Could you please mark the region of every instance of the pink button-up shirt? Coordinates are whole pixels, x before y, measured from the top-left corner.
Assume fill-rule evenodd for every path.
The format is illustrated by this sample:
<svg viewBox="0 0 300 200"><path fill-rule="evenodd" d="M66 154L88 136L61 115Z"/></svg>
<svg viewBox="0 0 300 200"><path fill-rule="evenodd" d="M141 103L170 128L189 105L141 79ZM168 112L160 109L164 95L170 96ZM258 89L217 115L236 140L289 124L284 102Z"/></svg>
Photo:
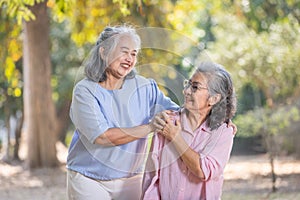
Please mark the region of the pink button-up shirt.
<svg viewBox="0 0 300 200"><path fill-rule="evenodd" d="M225 123L217 129L212 131L207 127L206 122L201 125L197 130L192 131L187 120L185 113L181 113L181 119L182 131L181 133L185 140L193 150L199 153L200 157L199 161L202 169L205 175L205 180L202 180L191 173L181 159L172 143L159 134L154 134L151 148L147 162L143 183L143 199L152 200L156 200L160 199L165 200L218 200L221 198L223 181L223 173L225 166L229 159L232 148L234 135L232 127L228 127ZM175 118L179 118L178 114Z"/></svg>

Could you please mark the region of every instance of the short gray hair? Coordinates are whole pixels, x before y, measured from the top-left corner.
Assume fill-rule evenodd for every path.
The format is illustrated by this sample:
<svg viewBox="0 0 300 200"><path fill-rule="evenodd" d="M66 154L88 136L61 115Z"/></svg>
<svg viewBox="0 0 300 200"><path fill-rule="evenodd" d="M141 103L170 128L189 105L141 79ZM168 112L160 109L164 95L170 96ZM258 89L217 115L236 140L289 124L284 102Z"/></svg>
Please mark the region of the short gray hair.
<svg viewBox="0 0 300 200"><path fill-rule="evenodd" d="M84 65L85 76L91 80L97 82L101 82L106 80L106 73L105 71L109 64L108 62L108 58L116 48L119 41L119 37L114 37L114 36L125 33L132 37L138 46L138 49L140 49L141 43L140 36L136 33L135 29L130 26L126 25L119 26L107 26L99 36L97 40L96 44L92 49L89 56L85 61L83 65ZM125 78L133 78L137 72L133 69ZM103 55L104 58L101 57L100 52L100 48L104 48Z"/></svg>
<svg viewBox="0 0 300 200"><path fill-rule="evenodd" d="M216 94L221 94L221 99L217 104L213 105L208 117L208 125L212 130L217 128L225 122L228 123L231 118L235 115L236 109L236 104L237 102L235 93L231 76L224 68L222 65L216 63L210 62L202 62L197 68L194 73L201 73L206 77L207 81L207 85L210 97Z"/></svg>

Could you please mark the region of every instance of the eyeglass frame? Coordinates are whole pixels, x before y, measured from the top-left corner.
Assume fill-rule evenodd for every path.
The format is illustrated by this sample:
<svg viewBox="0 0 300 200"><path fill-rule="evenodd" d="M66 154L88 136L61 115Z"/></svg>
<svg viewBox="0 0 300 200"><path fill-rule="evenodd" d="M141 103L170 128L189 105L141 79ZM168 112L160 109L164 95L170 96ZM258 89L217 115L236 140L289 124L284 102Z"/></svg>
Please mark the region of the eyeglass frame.
<svg viewBox="0 0 300 200"><path fill-rule="evenodd" d="M192 82L191 80L187 80L187 79L183 81L183 86L185 90L189 88L190 87L191 87L191 91L194 93L198 90L204 89L202 90L208 90L208 88L206 87L204 87L198 84L201 84L197 82ZM198 85L195 85L196 84Z"/></svg>

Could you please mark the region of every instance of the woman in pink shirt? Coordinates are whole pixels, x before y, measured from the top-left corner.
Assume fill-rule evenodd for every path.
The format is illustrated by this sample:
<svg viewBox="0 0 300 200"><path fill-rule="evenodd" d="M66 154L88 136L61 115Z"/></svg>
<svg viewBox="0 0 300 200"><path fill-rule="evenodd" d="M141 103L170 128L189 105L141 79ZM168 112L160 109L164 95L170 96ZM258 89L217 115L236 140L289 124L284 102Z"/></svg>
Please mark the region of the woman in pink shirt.
<svg viewBox="0 0 300 200"><path fill-rule="evenodd" d="M143 199L182 200L217 200L221 199L223 180L223 174L225 166L229 159L233 144L234 132L232 126L227 125L230 120L234 115L236 110L236 99L232 81L230 75L220 64L206 62L199 65L190 80L185 81L184 86L184 105L180 112L168 116L164 113L164 120L157 116L153 124L159 129L164 126L158 133L154 135L152 144L146 165L145 173L143 183Z"/></svg>

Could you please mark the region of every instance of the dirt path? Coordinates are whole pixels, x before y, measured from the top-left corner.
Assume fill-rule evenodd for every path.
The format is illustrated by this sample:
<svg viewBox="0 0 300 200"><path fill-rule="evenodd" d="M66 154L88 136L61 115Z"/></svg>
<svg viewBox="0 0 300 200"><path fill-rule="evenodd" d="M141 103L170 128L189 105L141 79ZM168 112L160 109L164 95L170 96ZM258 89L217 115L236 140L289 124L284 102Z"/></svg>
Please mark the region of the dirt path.
<svg viewBox="0 0 300 200"><path fill-rule="evenodd" d="M8 165L0 162L0 200L62 200L66 199L65 184L65 171L64 166L54 169L40 169L30 172L19 165Z"/></svg>
<svg viewBox="0 0 300 200"><path fill-rule="evenodd" d="M291 200L300 199L300 160L296 160L291 157L283 157L275 159L275 172L277 176L276 184L277 190L276 194L271 192L272 185L270 173L271 169L267 155L246 156L232 156L229 163L225 169L225 181L223 189L223 196L222 200L242 199L245 200L271 199L284 200Z"/></svg>
<svg viewBox="0 0 300 200"><path fill-rule="evenodd" d="M270 194L271 180L269 175L270 169L266 155L258 155L256 156L233 156L226 168L224 176L225 176L225 180L222 200L227 200L241 199L245 200L262 199L300 199L300 161L296 161L289 157L281 158L276 160L275 164L278 177L277 182L278 192L274 194ZM30 172L22 167L20 164L10 165L4 163L0 163L0 200L62 200L66 199L65 184L66 176L64 163L60 168L52 169L40 169Z"/></svg>

